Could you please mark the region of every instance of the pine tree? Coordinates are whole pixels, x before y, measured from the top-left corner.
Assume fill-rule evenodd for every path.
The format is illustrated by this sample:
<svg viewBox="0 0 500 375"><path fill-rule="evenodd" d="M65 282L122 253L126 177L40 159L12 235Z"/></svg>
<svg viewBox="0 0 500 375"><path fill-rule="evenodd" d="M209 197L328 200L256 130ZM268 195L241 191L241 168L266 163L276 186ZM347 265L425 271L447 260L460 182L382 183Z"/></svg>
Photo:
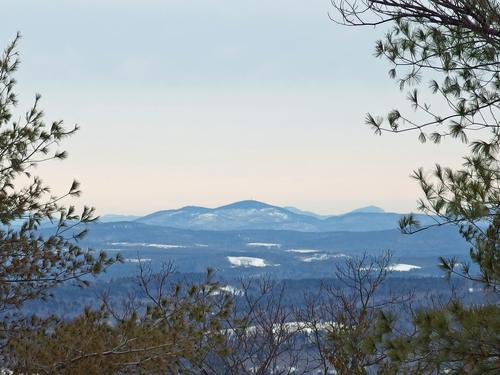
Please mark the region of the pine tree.
<svg viewBox="0 0 500 375"><path fill-rule="evenodd" d="M18 34L5 50L0 59L0 260L0 311L2 318L0 326L0 348L5 348L15 331L19 329L21 319L19 310L26 301L48 297L52 288L64 282L72 280L82 284L88 283L88 276L97 275L119 259L108 257L105 252L96 252L90 249L80 247L78 242L86 233L85 225L95 220L93 208L84 207L81 213L77 213L74 206L66 206L64 202L65 198L79 197L79 182L73 181L68 191L60 196L52 195L48 186L37 176L33 175L34 168L39 164L66 158L66 152L55 149L61 141L75 133L79 128L66 129L61 120L48 124L44 122L44 115L40 107L40 95L36 95L34 103L23 116L16 117L17 98L15 91L16 82L13 76L19 65L17 45L20 38ZM54 229L43 236L40 229L41 224L46 224Z"/></svg>
<svg viewBox="0 0 500 375"><path fill-rule="evenodd" d="M437 143L449 137L458 139L468 145L470 154L464 158L463 167L457 171L437 165L433 171L416 170L413 175L420 185L423 195L418 204L419 209L435 218L435 226L456 225L465 240L470 243L470 258L475 268L467 262L440 257L440 264L447 276L458 276L482 284L494 302L478 306L464 306L457 300L447 305L418 312L413 323L415 332L411 335L397 335L393 329L394 318L381 312L379 323L389 359L382 367L389 373L470 373L479 374L500 371L500 308L498 304L500 281L500 168L499 164L500 134L500 3L495 0L365 0L355 1L333 1L340 17L337 22L352 26L392 25L384 38L376 43L375 55L388 60L392 65L389 74L406 94L416 114L410 116L397 109L392 110L385 117L368 114L365 121L379 134L415 131L421 142L431 141ZM400 226L404 233L412 233L427 229L410 215L401 219ZM432 78L426 88L422 80L426 74Z"/></svg>

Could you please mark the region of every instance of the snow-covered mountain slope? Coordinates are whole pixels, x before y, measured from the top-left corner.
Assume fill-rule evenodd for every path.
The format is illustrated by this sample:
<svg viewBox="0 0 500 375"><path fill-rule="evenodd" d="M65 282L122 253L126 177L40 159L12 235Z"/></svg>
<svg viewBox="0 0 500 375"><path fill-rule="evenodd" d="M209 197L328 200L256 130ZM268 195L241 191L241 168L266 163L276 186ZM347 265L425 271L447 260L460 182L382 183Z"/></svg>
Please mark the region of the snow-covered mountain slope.
<svg viewBox="0 0 500 375"><path fill-rule="evenodd" d="M296 214L280 207L270 205L256 201L242 201L212 209L202 207L190 206L175 210L159 211L136 220L139 222L152 225L158 225L190 229L215 230L258 229L276 229L289 230L312 231L318 230L318 219L305 215Z"/></svg>
<svg viewBox="0 0 500 375"><path fill-rule="evenodd" d="M194 206L189 206L178 209L159 211L137 219L137 222L153 225L165 226L177 228L199 230L239 230L246 229L289 230L309 232L348 231L367 231L397 229L401 214L387 213L377 207L371 206L353 211L343 215L324 217L301 213L296 209L292 210L252 200L246 200L214 208L209 208ZM419 214L419 218L424 224L432 222L429 218Z"/></svg>

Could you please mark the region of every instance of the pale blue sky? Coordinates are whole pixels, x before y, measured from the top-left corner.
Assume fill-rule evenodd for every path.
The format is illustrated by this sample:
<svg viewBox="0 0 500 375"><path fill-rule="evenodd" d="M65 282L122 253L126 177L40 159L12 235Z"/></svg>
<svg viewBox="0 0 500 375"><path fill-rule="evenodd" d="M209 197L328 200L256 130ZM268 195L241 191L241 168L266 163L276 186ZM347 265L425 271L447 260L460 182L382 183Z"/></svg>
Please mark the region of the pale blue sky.
<svg viewBox="0 0 500 375"><path fill-rule="evenodd" d="M392 211L409 211L415 206L419 188L407 177L413 168L432 165L436 161L456 166L465 147L452 141L440 146L420 145L414 135L376 137L362 122L367 111L383 114L404 102L404 97L387 75L389 64L372 56L374 42L384 30L343 28L330 21L327 14L331 10L329 0L290 1L190 0L116 0L56 1L18 0L3 5L0 41L4 46L19 30L24 35L21 43L22 65L17 75L21 97L20 111L27 107L36 91L41 93L48 120L63 119L69 125L77 122L83 130L64 145L70 155L69 160L40 168L40 174L59 192L74 176L82 182L84 193L81 201L96 206L101 213L143 213L190 204L216 206L236 200L252 198L279 205L292 205L322 213L339 213L373 203Z"/></svg>

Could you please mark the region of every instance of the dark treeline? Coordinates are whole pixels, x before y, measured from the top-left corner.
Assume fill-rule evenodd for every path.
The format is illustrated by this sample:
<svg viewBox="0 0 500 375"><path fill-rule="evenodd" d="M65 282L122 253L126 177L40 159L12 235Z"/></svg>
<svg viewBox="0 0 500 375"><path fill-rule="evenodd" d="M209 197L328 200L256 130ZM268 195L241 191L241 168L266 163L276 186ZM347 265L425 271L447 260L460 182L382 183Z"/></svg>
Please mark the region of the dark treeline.
<svg viewBox="0 0 500 375"><path fill-rule="evenodd" d="M105 281L95 281L88 287L83 288L77 285L63 285L51 290L51 299L30 301L23 306L24 313L42 316L57 315L69 320L80 314L85 307L98 308L102 302L103 294L117 302L124 300L131 294L145 301L147 297L142 290L136 277L126 277ZM444 303L454 298L458 298L465 304L484 304L496 295L485 292L481 284L470 280L458 279L449 280L443 277L394 277L390 273L387 278L379 288L376 298L386 298L392 294L403 294L411 292L414 305L421 307L428 307L435 303ZM341 281L334 278L328 279L316 279L266 280L273 284L273 292L284 289L283 305L291 310L304 307L311 296L317 295L321 297L325 287L336 288L345 287ZM249 293L255 295L259 293L257 281L267 279L260 277L237 279L221 279L215 272L215 278L223 288L222 292L228 293L238 300L242 298L242 285L250 282ZM191 284L203 282L206 274L190 274L174 272L168 281L169 287L179 284ZM332 275L335 273L332 267Z"/></svg>

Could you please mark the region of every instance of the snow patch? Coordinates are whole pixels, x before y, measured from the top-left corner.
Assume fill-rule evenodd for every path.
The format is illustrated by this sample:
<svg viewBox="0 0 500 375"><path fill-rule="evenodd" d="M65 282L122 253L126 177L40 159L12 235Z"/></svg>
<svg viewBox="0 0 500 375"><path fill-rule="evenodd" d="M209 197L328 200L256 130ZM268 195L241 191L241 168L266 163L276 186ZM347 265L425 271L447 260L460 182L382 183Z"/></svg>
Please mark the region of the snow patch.
<svg viewBox="0 0 500 375"><path fill-rule="evenodd" d="M312 256L306 257L300 257L300 260L303 262L309 263L315 261L324 261L329 259L330 257L330 255L326 254L317 254Z"/></svg>
<svg viewBox="0 0 500 375"><path fill-rule="evenodd" d="M264 267L268 266L264 259L260 258L250 257L240 257L228 256L227 258L233 267Z"/></svg>
<svg viewBox="0 0 500 375"><path fill-rule="evenodd" d="M292 322L277 323L273 324L271 328L273 335L283 335L283 333L301 333L305 334L309 336L314 335L317 331L330 332L336 330L344 326L340 323L334 322L332 321L318 322L314 324L314 327L311 327L311 323L298 321L290 321ZM257 332L263 332L263 326L257 326L251 325L246 328L246 334L254 334ZM222 331L225 335L232 336L236 331L232 328L227 328Z"/></svg>
<svg viewBox="0 0 500 375"><path fill-rule="evenodd" d="M127 258L123 260L126 262L131 263L149 262L153 260L150 258Z"/></svg>
<svg viewBox="0 0 500 375"><path fill-rule="evenodd" d="M416 269L421 269L422 267L414 265L406 264L393 264L391 265L386 268L390 271L403 272L407 272Z"/></svg>
<svg viewBox="0 0 500 375"><path fill-rule="evenodd" d="M111 245L116 246L125 246L130 247L134 246L147 247L160 248L164 249L179 248L185 248L186 246L181 245L165 244L145 243L138 243L118 242L113 242L115 243L111 243Z"/></svg>
<svg viewBox="0 0 500 375"><path fill-rule="evenodd" d="M319 252L319 250L309 249L288 249L290 250L286 250L286 252L298 253L303 254L311 253L315 253Z"/></svg>
<svg viewBox="0 0 500 375"><path fill-rule="evenodd" d="M221 287L213 294L218 295L224 293L225 293L237 296L243 295L243 291L233 286L229 285L226 285Z"/></svg>
<svg viewBox="0 0 500 375"><path fill-rule="evenodd" d="M197 219L199 220L206 221L210 221L214 220L217 216L216 214L212 213L204 213L206 214L201 214L197 215Z"/></svg>
<svg viewBox="0 0 500 375"><path fill-rule="evenodd" d="M252 242L251 243L247 243L246 246L251 247L259 247L276 248L280 248L282 244L270 243Z"/></svg>
<svg viewBox="0 0 500 375"><path fill-rule="evenodd" d="M267 212L269 215L269 216L284 220L286 220L288 219L288 215L274 209L265 209L261 211Z"/></svg>

